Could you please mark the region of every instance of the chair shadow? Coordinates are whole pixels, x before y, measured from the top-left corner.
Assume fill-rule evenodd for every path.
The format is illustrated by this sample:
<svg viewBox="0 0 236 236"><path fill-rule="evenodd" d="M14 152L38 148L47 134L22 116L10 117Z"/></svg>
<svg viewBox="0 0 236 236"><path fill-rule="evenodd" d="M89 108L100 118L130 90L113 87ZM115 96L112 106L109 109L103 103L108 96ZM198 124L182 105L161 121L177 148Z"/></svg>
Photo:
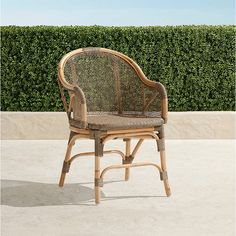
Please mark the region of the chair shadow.
<svg viewBox="0 0 236 236"><path fill-rule="evenodd" d="M66 183L62 189L57 184L43 183L33 182L27 181L9 180L3 179L5 180L1 180L1 205L6 205L16 207L30 207L45 206L68 205L89 205L89 204L84 204L93 199L94 201L94 192L93 188L90 188L77 183ZM101 190L101 197L104 197L104 194ZM91 205L94 205L93 201L91 201L90 204Z"/></svg>
<svg viewBox="0 0 236 236"><path fill-rule="evenodd" d="M81 185L81 183L72 183L74 184L67 183L62 189L56 184L34 182L26 181L10 180L2 179L1 182L1 205L6 205L14 207L30 207L47 206L70 205L79 205L94 206L94 189ZM122 199L127 198L140 198L163 197L161 196L128 196L110 197L106 197L101 189L101 200L106 201ZM115 182L122 182L120 181L109 181L104 184ZM83 183L84 184L88 184L91 182Z"/></svg>

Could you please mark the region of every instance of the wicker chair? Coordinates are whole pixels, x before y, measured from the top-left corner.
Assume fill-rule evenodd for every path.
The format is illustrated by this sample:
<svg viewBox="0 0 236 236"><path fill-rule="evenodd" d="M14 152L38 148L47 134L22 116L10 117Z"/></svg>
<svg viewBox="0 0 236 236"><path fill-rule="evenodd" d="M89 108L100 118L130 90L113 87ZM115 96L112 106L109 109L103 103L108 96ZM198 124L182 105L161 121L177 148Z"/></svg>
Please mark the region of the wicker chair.
<svg viewBox="0 0 236 236"><path fill-rule="evenodd" d="M125 168L125 180L129 180L129 172L131 167L146 166L154 166L160 171L160 178L164 183L166 195L170 196L171 193L168 181L165 153L164 125L167 121L168 103L167 95L164 87L161 83L152 81L146 78L139 66L131 59L127 56L119 52L103 48L93 48L91 47L78 49L70 52L61 59L58 69L58 81L62 100L69 119L70 135L59 184L61 188L64 184L65 177L69 170L70 166L73 161L80 156L84 156L95 155L95 201L97 205L100 201L100 189L103 185L103 179L104 175L108 170L120 168ZM155 139L157 144L157 148L160 153L160 165L148 162L140 163L133 163L135 156L143 141L148 138ZM80 153L71 157L71 150L76 140L81 138L94 139L95 147L95 152ZM100 159L104 154L115 153L121 156L122 160L122 164L109 166L102 171L100 169ZM120 138L125 142L126 149L124 153L118 150L104 150L104 145L107 141ZM137 143L132 152L131 150L131 138L138 139Z"/></svg>

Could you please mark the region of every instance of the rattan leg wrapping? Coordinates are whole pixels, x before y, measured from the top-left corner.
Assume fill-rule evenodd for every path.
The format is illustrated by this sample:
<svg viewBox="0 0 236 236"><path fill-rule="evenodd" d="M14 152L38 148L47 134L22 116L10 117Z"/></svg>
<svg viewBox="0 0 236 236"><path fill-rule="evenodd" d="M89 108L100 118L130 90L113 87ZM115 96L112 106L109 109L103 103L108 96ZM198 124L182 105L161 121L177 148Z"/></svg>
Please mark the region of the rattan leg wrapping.
<svg viewBox="0 0 236 236"><path fill-rule="evenodd" d="M165 150L165 140L166 139L162 138L158 140L157 139L157 144L158 152L161 152L159 151Z"/></svg>
<svg viewBox="0 0 236 236"><path fill-rule="evenodd" d="M167 175L167 169L166 164L165 151L161 151L160 153L161 163L161 167L163 171L165 174L165 178L163 178L163 181L165 189L166 195L169 197L171 195L171 191Z"/></svg>
<svg viewBox="0 0 236 236"><path fill-rule="evenodd" d="M131 152L131 139L127 139L129 138L123 140L126 142L126 147L125 156L126 154L125 159L126 159L130 156ZM130 172L130 168L125 168L125 181L128 181L129 180Z"/></svg>
<svg viewBox="0 0 236 236"><path fill-rule="evenodd" d="M159 132L158 134L159 138L158 143L158 151L160 151L160 153L161 167L163 172L161 177L163 181L165 189L166 195L169 197L171 195L171 191L168 179L167 168L166 162L165 149L165 137L164 128L162 125L158 131Z"/></svg>
<svg viewBox="0 0 236 236"><path fill-rule="evenodd" d="M59 186L62 187L63 187L65 179L66 173L68 173L70 168L70 164L72 164L68 161L69 162L64 161L62 169L61 178L60 176Z"/></svg>

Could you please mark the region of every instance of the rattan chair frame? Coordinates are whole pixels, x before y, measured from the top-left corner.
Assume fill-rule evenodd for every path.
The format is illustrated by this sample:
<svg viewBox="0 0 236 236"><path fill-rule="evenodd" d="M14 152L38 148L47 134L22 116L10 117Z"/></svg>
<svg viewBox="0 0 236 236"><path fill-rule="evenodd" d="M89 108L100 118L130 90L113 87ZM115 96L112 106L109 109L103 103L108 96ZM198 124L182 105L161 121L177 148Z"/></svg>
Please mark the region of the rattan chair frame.
<svg viewBox="0 0 236 236"><path fill-rule="evenodd" d="M166 195L170 196L171 192L168 180L165 149L164 125L156 127L120 129L110 130L98 130L86 128L87 117L86 96L80 88L79 86L69 84L66 80L64 74L64 66L68 59L75 55L82 53L89 50L93 51L97 51L114 55L120 58L130 65L135 71L144 84L149 87L156 88L161 95L161 116L166 124L167 120L168 110L168 100L165 88L161 83L149 80L144 74L139 66L129 57L119 52L113 50L102 48L81 48L68 53L61 60L58 66L58 81L62 100L69 119L70 121L72 109L75 114L79 114L77 118L79 125L76 127L70 125L70 135L60 178L59 184L60 188L64 185L65 177L69 171L71 163L80 156L88 156L95 155L95 169L94 173L95 199L96 204L100 203L100 189L103 185L103 179L106 172L113 169L125 168L125 180L128 181L130 174L130 168L142 166L154 166L160 173L160 178L164 184ZM140 163L132 163L140 147L145 139L152 139L156 140L157 148L160 153L160 165L148 162ZM79 153L71 157L71 151L74 144L78 139L93 139L95 144L95 148L94 152ZM110 153L118 154L122 159L122 164L109 166L101 171L100 164L100 158L105 154L112 154ZM116 139L121 138L125 143L125 151L124 153L119 150L104 150L105 143L112 139ZM64 93L64 90L69 91L70 98L70 102L68 106ZM131 139L139 139L133 150L131 150Z"/></svg>

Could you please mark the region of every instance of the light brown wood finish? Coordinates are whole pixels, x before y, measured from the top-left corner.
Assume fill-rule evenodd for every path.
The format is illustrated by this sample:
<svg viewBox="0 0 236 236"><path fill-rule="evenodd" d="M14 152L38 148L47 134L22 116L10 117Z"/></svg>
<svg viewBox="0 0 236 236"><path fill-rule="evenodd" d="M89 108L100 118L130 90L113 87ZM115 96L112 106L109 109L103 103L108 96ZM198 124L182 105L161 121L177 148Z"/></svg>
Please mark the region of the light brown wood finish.
<svg viewBox="0 0 236 236"><path fill-rule="evenodd" d="M162 107L162 118L164 119L165 123L167 122L168 114L168 100L169 99L166 98L162 99L162 105L161 103Z"/></svg>
<svg viewBox="0 0 236 236"><path fill-rule="evenodd" d="M80 134L78 134L74 136L69 142L67 146L66 154L65 155L64 162L69 162L71 154L72 148L75 143L76 139L83 138L88 138L88 136L86 135ZM63 187L65 179L66 173L67 172L62 171L64 170L62 168L61 176L59 182L59 186L62 187Z"/></svg>
<svg viewBox="0 0 236 236"><path fill-rule="evenodd" d="M164 172L168 171L167 170L166 160L165 151L160 151L161 167L162 171ZM168 197L171 195L171 191L168 179L165 179L163 180L166 194Z"/></svg>
<svg viewBox="0 0 236 236"><path fill-rule="evenodd" d="M97 204L101 203L100 202L100 187L98 183L96 183L97 180L100 180L100 156L95 156L95 202Z"/></svg>
<svg viewBox="0 0 236 236"><path fill-rule="evenodd" d="M126 145L126 150L125 157L129 157L131 153L131 139L129 138L127 139L125 139ZM130 170L129 168L125 168L125 181L128 181L130 174Z"/></svg>
<svg viewBox="0 0 236 236"><path fill-rule="evenodd" d="M67 147L67 150L65 156L65 160L63 161L68 162L70 157L72 148L74 144L73 143L69 143ZM60 180L59 183L60 188L61 187L63 187L65 179L66 173L65 171L64 173L62 169Z"/></svg>
<svg viewBox="0 0 236 236"><path fill-rule="evenodd" d="M71 163L76 159L79 157L84 156L94 156L95 154L95 152L88 152L84 153L79 153L70 158L70 160L69 160ZM113 153L117 154L121 156L124 161L125 157L124 153L119 150L108 150L103 152L105 154L109 154Z"/></svg>
<svg viewBox="0 0 236 236"><path fill-rule="evenodd" d="M126 164L120 165L112 165L110 166L105 168L102 172L100 177L102 180L104 176L107 171L113 169L118 169L130 167L137 167L148 166L152 166L156 167L159 171L161 174L162 170L160 166L156 164L147 162L143 162L141 163Z"/></svg>
<svg viewBox="0 0 236 236"><path fill-rule="evenodd" d="M124 134L135 133L146 132L150 131L154 131L154 128L140 128L138 129L126 129L114 130L110 130L105 133L107 134L111 134L113 135L118 134L122 134L126 133Z"/></svg>
<svg viewBox="0 0 236 236"><path fill-rule="evenodd" d="M132 138L130 137L134 138L136 137L139 138L141 136L150 136L156 139L157 140L159 139L157 135L153 132L149 132L149 131L147 132L128 133L118 134L112 134L108 135L103 138L102 142L104 145L107 141L117 138Z"/></svg>
<svg viewBox="0 0 236 236"><path fill-rule="evenodd" d="M90 134L90 130L86 129L81 129L74 127L70 126L70 130L76 133L83 134L85 134L89 135Z"/></svg>
<svg viewBox="0 0 236 236"><path fill-rule="evenodd" d="M136 145L131 155L134 157L135 157L138 150L141 146L144 140L145 139L141 138Z"/></svg>
<svg viewBox="0 0 236 236"><path fill-rule="evenodd" d="M63 187L64 185L64 184L66 173L61 173L60 179L59 182L59 187Z"/></svg>

